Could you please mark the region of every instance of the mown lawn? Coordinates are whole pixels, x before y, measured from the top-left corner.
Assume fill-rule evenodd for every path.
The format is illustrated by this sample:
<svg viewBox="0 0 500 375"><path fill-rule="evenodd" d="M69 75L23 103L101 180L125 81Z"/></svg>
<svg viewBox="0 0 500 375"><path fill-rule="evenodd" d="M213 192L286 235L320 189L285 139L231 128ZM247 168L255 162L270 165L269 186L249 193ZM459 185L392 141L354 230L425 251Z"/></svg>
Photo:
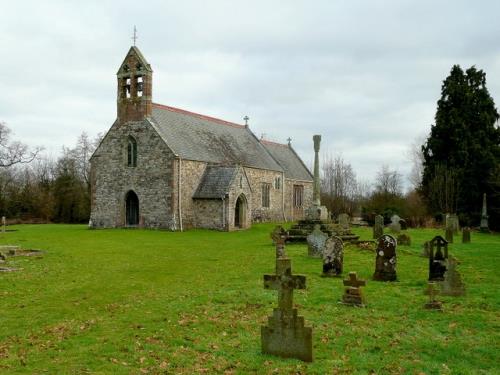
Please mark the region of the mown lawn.
<svg viewBox="0 0 500 375"><path fill-rule="evenodd" d="M343 291L340 279L321 279L321 260L307 258L306 245L288 245L287 249L295 272L307 275L307 290L294 293L299 312L313 328L314 362L310 364L260 354L260 328L278 301L276 292L263 289L263 273L273 273L275 252L269 237L273 225L263 223L248 231L231 233L195 230L182 233L142 230L91 230L79 225L23 225L11 227L17 231L0 234L0 244L14 244L46 251L41 259L23 257L11 258L8 265L24 269L11 273L0 273L0 373L53 374L264 373L357 374L500 374L499 355L500 350L499 281L500 235L472 234L472 243L462 245L457 237L449 252L462 262L460 269L468 290L465 297L442 297L445 312L426 311L422 308L427 299L423 294L427 276L427 259L419 257L423 242L441 232L434 230L410 230L413 246L398 248L398 283L381 283L370 280L374 270L375 253L346 246L343 272L355 271L368 281L365 291L369 307L363 309L347 307L338 303ZM356 229L363 239L371 239L371 229Z"/></svg>

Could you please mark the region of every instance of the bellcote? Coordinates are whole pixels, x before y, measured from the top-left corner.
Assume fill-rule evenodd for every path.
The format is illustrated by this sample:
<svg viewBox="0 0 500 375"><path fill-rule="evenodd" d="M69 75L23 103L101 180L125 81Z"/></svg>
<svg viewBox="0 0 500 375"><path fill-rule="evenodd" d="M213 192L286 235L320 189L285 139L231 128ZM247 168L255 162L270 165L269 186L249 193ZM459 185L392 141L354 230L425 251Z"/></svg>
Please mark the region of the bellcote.
<svg viewBox="0 0 500 375"><path fill-rule="evenodd" d="M119 122L122 123L129 121L139 121L151 116L152 108L152 70L150 65L136 46L132 46L126 56L117 73L117 114Z"/></svg>

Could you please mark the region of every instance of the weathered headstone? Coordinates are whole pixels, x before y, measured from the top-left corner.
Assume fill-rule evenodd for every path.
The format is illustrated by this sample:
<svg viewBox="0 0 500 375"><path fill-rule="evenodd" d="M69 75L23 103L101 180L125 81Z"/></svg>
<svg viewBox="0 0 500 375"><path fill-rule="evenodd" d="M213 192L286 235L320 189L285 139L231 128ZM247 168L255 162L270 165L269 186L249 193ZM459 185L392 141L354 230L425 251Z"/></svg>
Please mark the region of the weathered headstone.
<svg viewBox="0 0 500 375"><path fill-rule="evenodd" d="M402 234L400 234L397 238L397 244L403 246L411 246L411 238L408 234L404 233Z"/></svg>
<svg viewBox="0 0 500 375"><path fill-rule="evenodd" d="M276 248L276 258L281 258L286 257L285 246L286 240L288 236L288 232L284 230L285 229L281 226L276 226L275 229L271 233L271 237Z"/></svg>
<svg viewBox="0 0 500 375"><path fill-rule="evenodd" d="M6 217L4 216L2 216L2 233L5 233L6 231Z"/></svg>
<svg viewBox="0 0 500 375"><path fill-rule="evenodd" d="M483 232L490 233L488 221L487 206L486 197L486 193L484 193L483 196L483 201L481 218L480 225L480 231Z"/></svg>
<svg viewBox="0 0 500 375"><path fill-rule="evenodd" d="M350 219L348 214L344 213L338 215L338 222L341 227L345 230L349 230L349 221Z"/></svg>
<svg viewBox="0 0 500 375"><path fill-rule="evenodd" d="M461 279L461 276L456 267L461 263L457 259L450 255L446 262L447 267L446 271L444 275L444 280L441 284L441 294L451 296L460 296L465 294L465 286Z"/></svg>
<svg viewBox="0 0 500 375"><path fill-rule="evenodd" d="M330 277L341 276L343 269L343 243L341 239L336 236L332 236L326 240L323 252L323 270L322 277Z"/></svg>
<svg viewBox="0 0 500 375"><path fill-rule="evenodd" d="M319 224L316 224L313 231L307 236L308 250L308 255L311 257L321 258L323 253L324 246L328 236L327 234L321 231Z"/></svg>
<svg viewBox="0 0 500 375"><path fill-rule="evenodd" d="M396 268L397 260L396 252L397 242L393 236L389 235L382 235L378 240L378 245L376 251L376 261L375 272L372 279L379 281L393 281L397 280Z"/></svg>
<svg viewBox="0 0 500 375"><path fill-rule="evenodd" d="M436 310L442 310L442 302L436 299L436 295L440 294L439 293L435 282L428 282L428 287L426 291L425 290L425 294L429 295L429 302L428 302L423 306L427 309Z"/></svg>
<svg viewBox="0 0 500 375"><path fill-rule="evenodd" d="M408 225L407 224L406 220L402 219L400 219L399 222L401 230L407 230Z"/></svg>
<svg viewBox="0 0 500 375"><path fill-rule="evenodd" d="M471 241L471 231L469 227L464 227L462 230L462 243L470 243Z"/></svg>
<svg viewBox="0 0 500 375"><path fill-rule="evenodd" d="M384 219L382 215L376 215L375 217L373 231L373 238L376 239L377 239L383 235L384 227Z"/></svg>
<svg viewBox="0 0 500 375"><path fill-rule="evenodd" d="M358 306L362 307L365 306L365 300L362 291L360 287L366 285L366 280L357 279L357 275L356 272L349 272L349 279L343 281L343 285L346 286L342 299L342 303L344 304Z"/></svg>
<svg viewBox="0 0 500 375"><path fill-rule="evenodd" d="M391 218L391 223L389 226L390 230L394 233L399 234L401 230L401 225L399 221L402 219L397 215L393 215Z"/></svg>
<svg viewBox="0 0 500 375"><path fill-rule="evenodd" d="M429 281L444 281L444 274L446 270L446 259L448 259L448 242L440 236L435 236L430 242L429 267Z"/></svg>
<svg viewBox="0 0 500 375"><path fill-rule="evenodd" d="M453 229L447 227L445 230L445 237L447 242L449 243L453 243Z"/></svg>
<svg viewBox="0 0 500 375"><path fill-rule="evenodd" d="M421 255L423 257L428 258L430 254L430 244L427 240L423 245L423 249Z"/></svg>
<svg viewBox="0 0 500 375"><path fill-rule="evenodd" d="M453 234L458 234L460 229L459 224L459 220L457 214L447 214L446 217L446 221L445 226L446 228L450 228L453 232Z"/></svg>
<svg viewBox="0 0 500 375"><path fill-rule="evenodd" d="M261 326L261 345L263 353L275 355L287 358L295 358L309 362L313 361L312 348L312 328L305 326L303 317L297 315L297 309L293 308L293 289L305 289L306 285L306 277L302 275L292 275L291 262L290 258L278 258L276 261L276 275L264 275L264 288L278 290L278 307L273 309L273 315L268 318L268 326Z"/></svg>

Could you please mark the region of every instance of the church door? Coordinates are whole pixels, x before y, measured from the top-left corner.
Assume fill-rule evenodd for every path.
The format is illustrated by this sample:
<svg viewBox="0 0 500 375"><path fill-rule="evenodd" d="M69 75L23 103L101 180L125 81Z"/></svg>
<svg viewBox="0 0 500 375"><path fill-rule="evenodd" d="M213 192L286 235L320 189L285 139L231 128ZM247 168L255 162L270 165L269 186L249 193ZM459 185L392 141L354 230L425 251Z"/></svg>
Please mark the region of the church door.
<svg viewBox="0 0 500 375"><path fill-rule="evenodd" d="M237 200L235 205L234 220L234 224L235 228L244 228L245 226L246 210L246 201L243 195L240 195Z"/></svg>
<svg viewBox="0 0 500 375"><path fill-rule="evenodd" d="M137 196L134 191L129 191L126 196L126 225L129 226L137 226L139 222L139 201Z"/></svg>

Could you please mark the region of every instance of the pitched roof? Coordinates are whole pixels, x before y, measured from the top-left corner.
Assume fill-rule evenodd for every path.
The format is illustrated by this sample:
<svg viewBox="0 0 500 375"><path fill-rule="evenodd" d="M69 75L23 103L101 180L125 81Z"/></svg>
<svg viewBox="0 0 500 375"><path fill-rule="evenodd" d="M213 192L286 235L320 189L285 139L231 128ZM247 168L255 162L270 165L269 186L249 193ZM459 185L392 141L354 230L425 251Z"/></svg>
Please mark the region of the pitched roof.
<svg viewBox="0 0 500 375"><path fill-rule="evenodd" d="M231 165L239 165L277 171L282 171L283 169L249 129L245 126L167 106L153 103L152 118L152 123L156 130L173 152L184 159L202 161L216 164Z"/></svg>
<svg viewBox="0 0 500 375"><path fill-rule="evenodd" d="M229 167L225 166L211 166L207 166L196 191L193 195L193 198L204 199L221 199L229 192L230 186L237 172L238 167L234 166Z"/></svg>
<svg viewBox="0 0 500 375"><path fill-rule="evenodd" d="M283 168L286 178L299 180L312 181L314 177L290 145L281 144L265 140L260 141L273 157L280 165Z"/></svg>

